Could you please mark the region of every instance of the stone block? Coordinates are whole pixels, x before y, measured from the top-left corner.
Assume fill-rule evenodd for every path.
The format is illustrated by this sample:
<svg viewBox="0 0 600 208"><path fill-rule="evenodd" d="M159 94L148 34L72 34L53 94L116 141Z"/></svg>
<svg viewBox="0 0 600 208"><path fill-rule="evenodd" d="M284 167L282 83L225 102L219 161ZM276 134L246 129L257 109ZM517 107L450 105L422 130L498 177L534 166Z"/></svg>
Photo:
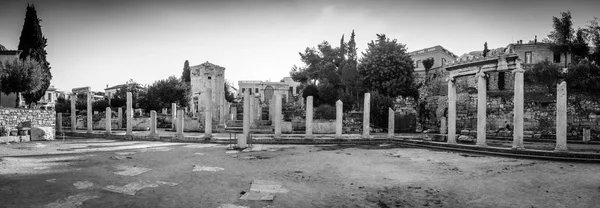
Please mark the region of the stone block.
<svg viewBox="0 0 600 208"><path fill-rule="evenodd" d="M41 140L53 140L55 139L55 135L54 128L50 127L32 127L31 130L31 139L32 141Z"/></svg>
<svg viewBox="0 0 600 208"><path fill-rule="evenodd" d="M461 135L468 135L470 131L468 130L461 130Z"/></svg>
<svg viewBox="0 0 600 208"><path fill-rule="evenodd" d="M457 140L460 143L475 143L476 141L475 137L472 136L462 135L458 137Z"/></svg>
<svg viewBox="0 0 600 208"><path fill-rule="evenodd" d="M541 138L541 134L534 134L533 137L535 139L540 139Z"/></svg>

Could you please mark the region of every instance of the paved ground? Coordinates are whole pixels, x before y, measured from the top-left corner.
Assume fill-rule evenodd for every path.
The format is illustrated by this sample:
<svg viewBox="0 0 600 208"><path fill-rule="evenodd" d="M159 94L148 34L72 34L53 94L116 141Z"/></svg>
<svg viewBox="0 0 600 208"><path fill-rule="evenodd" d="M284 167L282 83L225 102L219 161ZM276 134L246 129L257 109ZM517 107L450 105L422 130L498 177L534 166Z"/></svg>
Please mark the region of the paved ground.
<svg viewBox="0 0 600 208"><path fill-rule="evenodd" d="M356 146L305 146L255 145L251 152L231 152L223 145L150 142L140 141L118 141L98 139L68 139L64 141L55 141L0 145L0 207L233 207L237 206L254 207L597 207L600 201L600 165L529 160L487 156L412 148L390 145ZM272 201L256 201L239 199L242 195L250 192L252 187L265 180L277 188L271 190Z"/></svg>

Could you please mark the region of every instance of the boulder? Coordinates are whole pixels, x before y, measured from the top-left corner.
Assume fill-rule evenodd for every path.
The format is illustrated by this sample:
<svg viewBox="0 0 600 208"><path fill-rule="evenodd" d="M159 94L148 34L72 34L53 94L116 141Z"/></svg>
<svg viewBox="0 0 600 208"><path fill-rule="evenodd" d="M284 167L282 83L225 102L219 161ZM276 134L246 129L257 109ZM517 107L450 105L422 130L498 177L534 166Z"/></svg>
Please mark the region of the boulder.
<svg viewBox="0 0 600 208"><path fill-rule="evenodd" d="M463 143L475 143L476 139L472 136L462 135L458 137L457 141Z"/></svg>
<svg viewBox="0 0 600 208"><path fill-rule="evenodd" d="M55 135L54 128L52 127L32 127L31 130L31 139L32 141L41 140L53 140L55 139Z"/></svg>

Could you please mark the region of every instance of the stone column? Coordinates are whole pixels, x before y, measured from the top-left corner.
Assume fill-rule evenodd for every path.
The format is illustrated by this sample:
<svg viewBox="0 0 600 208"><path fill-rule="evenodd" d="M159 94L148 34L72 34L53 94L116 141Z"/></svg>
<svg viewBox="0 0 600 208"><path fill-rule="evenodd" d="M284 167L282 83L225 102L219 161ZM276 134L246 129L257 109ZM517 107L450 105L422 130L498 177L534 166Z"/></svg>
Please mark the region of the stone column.
<svg viewBox="0 0 600 208"><path fill-rule="evenodd" d="M395 115L395 111L391 108L389 108L388 113L388 138L390 139L394 137L394 127Z"/></svg>
<svg viewBox="0 0 600 208"><path fill-rule="evenodd" d="M337 100L339 101L336 101L336 133L335 138L342 138L343 122L343 103L341 100Z"/></svg>
<svg viewBox="0 0 600 208"><path fill-rule="evenodd" d="M77 94L72 94L71 99L71 132L75 132L76 130L77 123L76 112L76 104Z"/></svg>
<svg viewBox="0 0 600 208"><path fill-rule="evenodd" d="M555 151L559 152L563 152L568 151L567 146L567 89L566 82L562 81L561 83L557 85L557 92L556 115L556 146Z"/></svg>
<svg viewBox="0 0 600 208"><path fill-rule="evenodd" d="M281 128L282 124L282 96L280 93L276 93L274 97L274 110L273 121L275 125L275 134L274 138L278 139L281 138L282 130Z"/></svg>
<svg viewBox="0 0 600 208"><path fill-rule="evenodd" d="M118 110L118 129L121 129L123 127L122 116L123 112L122 111L122 107L119 107Z"/></svg>
<svg viewBox="0 0 600 208"><path fill-rule="evenodd" d="M177 126L176 133L176 139L181 140L185 139L184 138L183 129L184 131L184 110L178 110L176 114L177 118L176 119L176 128Z"/></svg>
<svg viewBox="0 0 600 208"><path fill-rule="evenodd" d="M57 129L57 133L61 133L63 132L62 125L62 113L57 113L57 122L56 120L57 124L56 122Z"/></svg>
<svg viewBox="0 0 600 208"><path fill-rule="evenodd" d="M90 134L93 132L92 126L93 122L92 117L92 96L91 92L88 92L87 95L87 133Z"/></svg>
<svg viewBox="0 0 600 208"><path fill-rule="evenodd" d="M127 100L126 107L127 105L126 114L126 134L127 136L131 136L133 135L132 128L132 117L133 119L132 110L132 94L131 92L127 92Z"/></svg>
<svg viewBox="0 0 600 208"><path fill-rule="evenodd" d="M238 148L242 148L242 149L247 147L247 138L249 138L250 128L250 106L251 100L248 89L244 91L243 110L243 135L239 137L238 138L238 145L237 143Z"/></svg>
<svg viewBox="0 0 600 208"><path fill-rule="evenodd" d="M583 131L583 142L589 142L591 137L591 135L590 128L584 128Z"/></svg>
<svg viewBox="0 0 600 208"><path fill-rule="evenodd" d="M226 114L227 116L225 109L225 104L226 100L225 100L224 96L218 96L219 100L220 100L220 104L218 109L219 111L219 116L220 114L219 123L220 125L224 125L226 120Z"/></svg>
<svg viewBox="0 0 600 208"><path fill-rule="evenodd" d="M440 122L441 123L440 132L442 134L447 134L447 118L444 116L442 116Z"/></svg>
<svg viewBox="0 0 600 208"><path fill-rule="evenodd" d="M519 150L524 149L523 140L524 116L524 74L525 70L523 70L519 61L517 61L517 69L513 70L514 76L514 96L513 100L514 106L514 111L513 115L514 117L513 126L514 124L513 131L513 142L512 149L515 149Z"/></svg>
<svg viewBox="0 0 600 208"><path fill-rule="evenodd" d="M171 105L172 111L171 109L172 123L172 130L175 131L176 131L176 124L177 116L176 118L177 112L177 107L176 103L172 103Z"/></svg>
<svg viewBox="0 0 600 208"><path fill-rule="evenodd" d="M111 127L112 121L111 123L112 115L112 111L110 107L106 107L105 114L105 126L106 134L110 134L109 135L112 133L111 129L112 125Z"/></svg>
<svg viewBox="0 0 600 208"><path fill-rule="evenodd" d="M192 97L190 104L190 108L192 112L192 117L195 118L196 118L197 114L197 112L198 106L195 106L194 101L194 97Z"/></svg>
<svg viewBox="0 0 600 208"><path fill-rule="evenodd" d="M369 133L370 135L370 93L365 93L364 97L364 101L363 120L363 138L370 138Z"/></svg>
<svg viewBox="0 0 600 208"><path fill-rule="evenodd" d="M478 93L477 116L477 140L476 144L483 147L487 146L486 141L486 119L487 101L487 97L485 73L484 72L480 72L476 74L478 79L477 86Z"/></svg>
<svg viewBox="0 0 600 208"><path fill-rule="evenodd" d="M313 96L308 96L306 100L306 126L305 135L307 139L313 138Z"/></svg>
<svg viewBox="0 0 600 208"><path fill-rule="evenodd" d="M153 110L150 113L151 118L150 119L150 132L149 137L154 140L160 139L159 138L159 136L157 132L157 112Z"/></svg>
<svg viewBox="0 0 600 208"><path fill-rule="evenodd" d="M205 124L204 126L205 138L211 138L212 136L212 120L213 109L212 94L212 89L207 89L206 93L204 93L205 95L206 104L205 109Z"/></svg>
<svg viewBox="0 0 600 208"><path fill-rule="evenodd" d="M232 121L237 121L237 107L232 107L231 110L232 117Z"/></svg>
<svg viewBox="0 0 600 208"><path fill-rule="evenodd" d="M456 92L455 81L453 77L449 77L447 81L448 81L448 134L447 143L452 144L456 144Z"/></svg>
<svg viewBox="0 0 600 208"><path fill-rule="evenodd" d="M274 119L275 109L275 101L276 103L275 98L276 100L275 96L272 96L271 100L269 102L269 106L268 104L269 110L269 120L273 121L275 118Z"/></svg>
<svg viewBox="0 0 600 208"><path fill-rule="evenodd" d="M253 109L255 108L254 106L255 104L254 99L255 99L253 95L249 95L249 109L248 107L249 114L249 118L250 126L254 126L255 122L254 123L255 117L255 113L257 112Z"/></svg>

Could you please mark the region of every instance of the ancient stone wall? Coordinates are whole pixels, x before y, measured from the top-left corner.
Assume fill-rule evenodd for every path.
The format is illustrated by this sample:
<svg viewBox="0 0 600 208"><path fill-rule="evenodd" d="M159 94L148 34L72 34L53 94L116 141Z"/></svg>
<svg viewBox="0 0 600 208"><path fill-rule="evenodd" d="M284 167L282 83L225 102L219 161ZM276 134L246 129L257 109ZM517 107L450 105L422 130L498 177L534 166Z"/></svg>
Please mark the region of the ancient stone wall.
<svg viewBox="0 0 600 208"><path fill-rule="evenodd" d="M56 123L56 115L55 111L51 110L28 109L8 108L0 108L0 125L8 129L15 129L19 126L42 127L55 127Z"/></svg>

